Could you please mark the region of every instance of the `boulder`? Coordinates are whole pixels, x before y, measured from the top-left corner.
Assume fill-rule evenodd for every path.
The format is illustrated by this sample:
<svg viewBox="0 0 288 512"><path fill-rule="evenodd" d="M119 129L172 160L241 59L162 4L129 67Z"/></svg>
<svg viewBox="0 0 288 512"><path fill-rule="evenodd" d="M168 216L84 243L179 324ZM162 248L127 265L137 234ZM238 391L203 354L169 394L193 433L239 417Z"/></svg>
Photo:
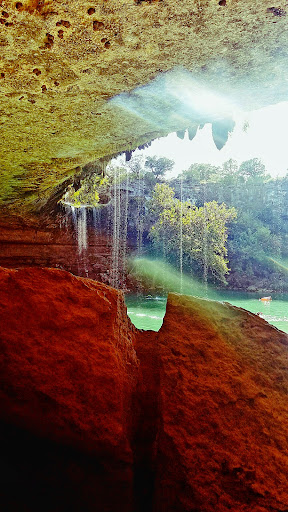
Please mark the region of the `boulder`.
<svg viewBox="0 0 288 512"><path fill-rule="evenodd" d="M254 314L227 304L169 293L164 323L159 332L137 330L128 319L122 293L102 284L55 269L31 269L10 270L1 268L0 275L1 372L0 377L0 430L2 470L0 505L5 512L93 512L173 512L271 512L288 510L288 372L288 336Z"/></svg>
<svg viewBox="0 0 288 512"><path fill-rule="evenodd" d="M288 336L270 325L256 315L230 305L202 299L171 294L168 299L166 314L157 338L159 366L159 402L157 443L154 507L155 511L224 512L229 511L246 512L283 511L288 509L288 406L287 402L288 384Z"/></svg>
<svg viewBox="0 0 288 512"><path fill-rule="evenodd" d="M89 510L113 511L119 510L119 501L125 504L123 510L130 510L132 506L132 466L133 460L131 448L131 402L137 376L138 361L133 347L134 329L127 316L122 294L109 287L91 280L78 278L61 270L32 268L19 270L1 270L0 277L1 372L0 381L2 463L5 468L5 480L1 508L8 511L40 511Z"/></svg>

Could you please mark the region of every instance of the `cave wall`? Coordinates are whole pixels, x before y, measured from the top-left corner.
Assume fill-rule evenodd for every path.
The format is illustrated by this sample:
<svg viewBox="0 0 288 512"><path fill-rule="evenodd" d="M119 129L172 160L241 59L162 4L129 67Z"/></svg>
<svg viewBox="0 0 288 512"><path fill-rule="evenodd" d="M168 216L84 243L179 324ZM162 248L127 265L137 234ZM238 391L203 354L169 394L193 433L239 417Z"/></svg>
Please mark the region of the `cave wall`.
<svg viewBox="0 0 288 512"><path fill-rule="evenodd" d="M1 101L0 122L1 141L0 150L0 203L20 212L37 211L45 206L57 188L70 181L86 163L134 148L157 137L212 121L221 114L198 112L183 105L175 115L175 106L180 101L178 87L188 88L188 101L191 82L200 89L227 99L230 105L225 115L230 116L235 109L250 110L287 99L287 69L286 4L272 7L270 0L176 0L172 1L104 0L96 3L76 0L20 0L1 0L0 23L0 45L1 49L0 82ZM152 83L152 94L148 93L145 116L141 114L146 85ZM168 90L172 95L167 103L164 98ZM160 121L157 116L160 110L163 114ZM184 73L176 73L179 66ZM135 104L126 101L135 99Z"/></svg>
<svg viewBox="0 0 288 512"><path fill-rule="evenodd" d="M77 233L70 218L62 212L60 216L52 218L42 217L36 217L22 218L14 216L2 216L0 220L0 266L9 268L32 267L48 267L64 269L76 275L92 278L112 285L113 263L113 241L109 235L97 230L92 226L87 225L87 235L89 243L84 251L79 252ZM119 258L121 266L121 255Z"/></svg>

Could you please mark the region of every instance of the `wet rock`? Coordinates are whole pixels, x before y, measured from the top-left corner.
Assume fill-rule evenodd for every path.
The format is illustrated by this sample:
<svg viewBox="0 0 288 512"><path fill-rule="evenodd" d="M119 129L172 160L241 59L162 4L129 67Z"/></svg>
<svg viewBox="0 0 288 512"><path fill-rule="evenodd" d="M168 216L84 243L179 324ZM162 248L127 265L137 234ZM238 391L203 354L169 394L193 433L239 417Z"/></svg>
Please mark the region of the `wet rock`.
<svg viewBox="0 0 288 512"><path fill-rule="evenodd" d="M77 232L70 218L62 216L62 225L58 218L41 218L41 223L39 218L30 217L29 220L11 216L2 216L0 223L0 266L11 268L28 267L50 267L63 269L83 277L87 276L109 284L110 279L109 270L112 266L112 240L92 224L90 211L89 223L87 221L87 236L89 236L89 243L85 252L79 255L79 250L77 240Z"/></svg>
<svg viewBox="0 0 288 512"><path fill-rule="evenodd" d="M225 145L228 139L230 133L234 132L233 131L235 126L235 122L231 119L226 119L222 120L216 121L212 123L212 136L215 144L218 150L221 150Z"/></svg>

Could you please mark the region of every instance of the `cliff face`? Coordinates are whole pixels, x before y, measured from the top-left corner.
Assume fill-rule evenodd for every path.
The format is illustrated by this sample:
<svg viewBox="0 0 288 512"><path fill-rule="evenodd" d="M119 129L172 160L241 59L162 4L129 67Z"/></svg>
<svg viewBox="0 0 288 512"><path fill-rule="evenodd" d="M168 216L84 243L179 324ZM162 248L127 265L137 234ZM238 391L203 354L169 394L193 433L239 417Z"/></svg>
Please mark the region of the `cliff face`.
<svg viewBox="0 0 288 512"><path fill-rule="evenodd" d="M10 216L2 216L0 220L0 266L11 268L28 267L34 266L59 268L83 277L90 277L108 284L113 284L113 240L110 236L90 225L84 226L87 231L87 248L79 251L77 236L77 230L69 218L62 215L62 226L58 218L43 218L41 224L35 216L28 219ZM122 268L121 257L118 256L118 266Z"/></svg>
<svg viewBox="0 0 288 512"><path fill-rule="evenodd" d="M122 294L102 284L73 276L63 271L50 269L0 270L1 375L0 389L2 456L5 473L2 479L1 509L13 512L28 511L130 511L227 512L233 510L249 512L284 511L288 508L288 459L287 455L288 423L287 393L288 389L288 337L255 315L228 305L174 294L169 296L166 315L160 333L139 331L132 326L127 316Z"/></svg>
<svg viewBox="0 0 288 512"><path fill-rule="evenodd" d="M240 511L285 510L288 502L288 468L287 447L288 411L287 402L288 380L287 370L288 358L288 339L287 335L270 326L259 317L230 305L188 297L173 295L169 298L163 326L158 335L158 349L160 356L160 378L159 395L160 427L157 440L157 475L156 510L189 510L222 511L235 510Z"/></svg>

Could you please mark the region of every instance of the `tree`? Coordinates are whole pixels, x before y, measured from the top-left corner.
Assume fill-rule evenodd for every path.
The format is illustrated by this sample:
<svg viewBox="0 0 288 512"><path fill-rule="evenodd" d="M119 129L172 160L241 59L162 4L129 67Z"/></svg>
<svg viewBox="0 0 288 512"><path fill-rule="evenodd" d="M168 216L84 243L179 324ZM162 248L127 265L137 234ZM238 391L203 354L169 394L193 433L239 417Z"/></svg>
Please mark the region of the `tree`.
<svg viewBox="0 0 288 512"><path fill-rule="evenodd" d="M225 204L220 205L215 201L205 203L203 207L197 207L188 201L182 202L174 197L174 191L167 184L156 184L150 204L150 210L155 220L149 232L149 236L155 248L159 249L167 256L176 261L183 255L183 262L186 267L191 266L197 271L207 272L220 281L225 282L225 276L228 272L226 243L227 239L227 223L236 217L236 210L232 208L227 208Z"/></svg>
<svg viewBox="0 0 288 512"><path fill-rule="evenodd" d="M256 279L259 283L264 279L271 280L271 266L269 262L269 256L275 257L279 257L281 253L281 239L279 235L272 233L270 229L248 211L240 211L238 215L237 220L233 225L229 236L228 245L231 267L233 271L233 279L235 279L235 273L238 284L243 283L245 287L250 285L247 282L247 276L254 284Z"/></svg>
<svg viewBox="0 0 288 512"><path fill-rule="evenodd" d="M165 157L160 157L159 159L156 155L151 157L147 157L145 163L145 167L149 168L157 179L158 179L163 176L166 172L171 171L174 165L174 161L169 159Z"/></svg>
<svg viewBox="0 0 288 512"><path fill-rule="evenodd" d="M238 165L237 161L230 158L229 160L224 162L222 166L221 174L223 177L226 176L234 176L237 174L238 170Z"/></svg>
<svg viewBox="0 0 288 512"><path fill-rule="evenodd" d="M206 183L210 181L214 182L219 180L220 174L220 168L210 164L202 163L195 163L190 166L187 171L183 171L181 176L184 182L195 183L196 184Z"/></svg>
<svg viewBox="0 0 288 512"><path fill-rule="evenodd" d="M239 176L242 176L246 182L249 178L262 178L266 175L266 170L265 166L261 161L261 160L257 158L253 158L242 163L241 164L239 168Z"/></svg>

